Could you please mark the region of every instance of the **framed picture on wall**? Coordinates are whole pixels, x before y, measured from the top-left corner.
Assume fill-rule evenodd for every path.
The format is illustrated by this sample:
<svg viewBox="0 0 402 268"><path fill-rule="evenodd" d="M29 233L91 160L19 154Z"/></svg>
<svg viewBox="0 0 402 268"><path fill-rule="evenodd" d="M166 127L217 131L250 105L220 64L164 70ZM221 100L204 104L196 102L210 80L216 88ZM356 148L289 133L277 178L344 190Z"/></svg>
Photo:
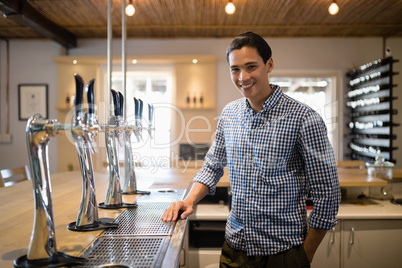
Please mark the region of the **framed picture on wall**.
<svg viewBox="0 0 402 268"><path fill-rule="evenodd" d="M18 102L19 116L19 120L23 121L28 119L32 116L36 114L40 114L44 119L48 118L48 84L18 84Z"/></svg>

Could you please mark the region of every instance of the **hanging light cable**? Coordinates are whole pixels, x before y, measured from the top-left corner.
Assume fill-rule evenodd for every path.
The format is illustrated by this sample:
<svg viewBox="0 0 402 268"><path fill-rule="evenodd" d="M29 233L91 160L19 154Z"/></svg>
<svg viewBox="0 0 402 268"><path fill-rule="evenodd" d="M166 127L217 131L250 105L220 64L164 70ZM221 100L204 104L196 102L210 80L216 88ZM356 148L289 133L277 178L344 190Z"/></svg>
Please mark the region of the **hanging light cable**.
<svg viewBox="0 0 402 268"><path fill-rule="evenodd" d="M336 0L334 0L330 6L329 5L328 12L332 15L336 15L339 11L339 7L336 3Z"/></svg>
<svg viewBox="0 0 402 268"><path fill-rule="evenodd" d="M133 16L135 13L135 9L133 5L133 0L129 0L129 4L127 6L126 5L125 12L127 16Z"/></svg>
<svg viewBox="0 0 402 268"><path fill-rule="evenodd" d="M225 12L230 15L234 14L236 10L236 8L232 2L232 0L229 0L228 4L225 7Z"/></svg>

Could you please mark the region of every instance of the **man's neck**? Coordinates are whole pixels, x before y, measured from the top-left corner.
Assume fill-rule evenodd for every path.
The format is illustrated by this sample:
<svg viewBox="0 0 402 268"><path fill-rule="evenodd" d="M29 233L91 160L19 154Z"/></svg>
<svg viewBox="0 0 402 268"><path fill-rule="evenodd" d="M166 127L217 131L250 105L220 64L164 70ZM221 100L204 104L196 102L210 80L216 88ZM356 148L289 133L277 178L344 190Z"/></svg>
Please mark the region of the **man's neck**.
<svg viewBox="0 0 402 268"><path fill-rule="evenodd" d="M271 95L273 94L274 90L272 90L271 87L267 95L260 99L255 101L251 101L249 98L247 99L251 108L252 108L255 114L263 110L263 103L267 100L268 100Z"/></svg>

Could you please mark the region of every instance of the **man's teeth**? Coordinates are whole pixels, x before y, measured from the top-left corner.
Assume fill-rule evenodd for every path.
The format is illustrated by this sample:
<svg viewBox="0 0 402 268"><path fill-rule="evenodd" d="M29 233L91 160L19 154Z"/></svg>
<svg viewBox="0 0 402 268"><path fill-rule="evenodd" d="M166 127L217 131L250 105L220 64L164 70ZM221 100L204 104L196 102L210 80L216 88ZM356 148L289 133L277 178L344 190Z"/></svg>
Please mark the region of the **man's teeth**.
<svg viewBox="0 0 402 268"><path fill-rule="evenodd" d="M243 86L241 87L246 89L252 86L253 84L254 83L250 83L252 84L242 85Z"/></svg>

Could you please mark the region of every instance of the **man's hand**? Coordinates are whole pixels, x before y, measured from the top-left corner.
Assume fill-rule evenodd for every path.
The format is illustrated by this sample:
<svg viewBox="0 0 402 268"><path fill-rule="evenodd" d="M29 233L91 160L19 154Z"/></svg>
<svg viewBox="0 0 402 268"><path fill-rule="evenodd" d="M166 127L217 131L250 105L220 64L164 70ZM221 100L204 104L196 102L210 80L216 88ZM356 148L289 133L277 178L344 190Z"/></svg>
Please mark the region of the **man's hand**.
<svg viewBox="0 0 402 268"><path fill-rule="evenodd" d="M209 193L209 189L206 185L196 182L195 182L192 187L187 197L182 201L173 202L169 208L165 210L162 216L162 220L165 222L176 221L180 216L180 219L184 219L193 213L193 206L199 202L203 197Z"/></svg>
<svg viewBox="0 0 402 268"><path fill-rule="evenodd" d="M322 240L327 232L327 230L318 229L312 228L310 228L304 242L304 249L308 258L310 263L312 262L315 253Z"/></svg>
<svg viewBox="0 0 402 268"><path fill-rule="evenodd" d="M184 201L176 201L178 202L173 202L169 208L165 210L165 211L162 216L162 220L165 222L176 221L178 218L183 219L187 218L187 217L193 213L193 209L192 205L189 204Z"/></svg>

